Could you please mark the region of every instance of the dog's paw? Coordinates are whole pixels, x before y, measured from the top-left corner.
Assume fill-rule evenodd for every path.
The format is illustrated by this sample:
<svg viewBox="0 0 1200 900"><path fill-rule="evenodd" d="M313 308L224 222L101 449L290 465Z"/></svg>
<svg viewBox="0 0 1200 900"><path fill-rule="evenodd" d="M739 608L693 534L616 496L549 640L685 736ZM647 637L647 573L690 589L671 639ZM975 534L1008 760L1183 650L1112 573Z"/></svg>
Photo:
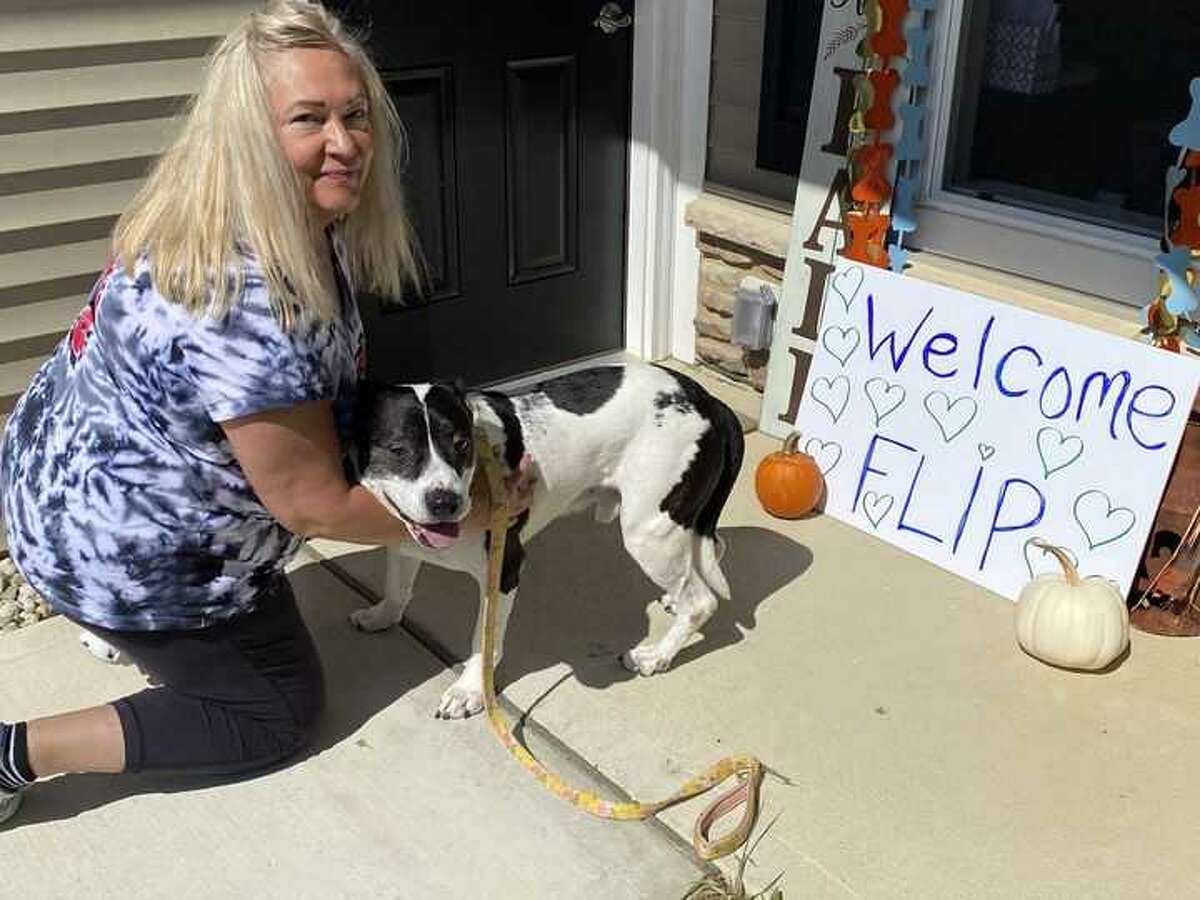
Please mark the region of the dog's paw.
<svg viewBox="0 0 1200 900"><path fill-rule="evenodd" d="M444 692L434 717L442 719L463 719L481 712L484 708L482 691L478 689L463 687L456 683Z"/></svg>
<svg viewBox="0 0 1200 900"><path fill-rule="evenodd" d="M638 646L620 656L620 660L623 666L630 671L644 676L648 676L665 671L669 668L672 658L659 652L655 646Z"/></svg>
<svg viewBox="0 0 1200 900"><path fill-rule="evenodd" d="M120 652L105 641L88 632L81 632L79 636L80 643L96 658L108 663L115 664L120 661Z"/></svg>
<svg viewBox="0 0 1200 900"><path fill-rule="evenodd" d="M350 621L358 630L366 632L373 632L385 630L399 623L401 617L397 617L387 603L378 603L369 607L353 611L349 616Z"/></svg>

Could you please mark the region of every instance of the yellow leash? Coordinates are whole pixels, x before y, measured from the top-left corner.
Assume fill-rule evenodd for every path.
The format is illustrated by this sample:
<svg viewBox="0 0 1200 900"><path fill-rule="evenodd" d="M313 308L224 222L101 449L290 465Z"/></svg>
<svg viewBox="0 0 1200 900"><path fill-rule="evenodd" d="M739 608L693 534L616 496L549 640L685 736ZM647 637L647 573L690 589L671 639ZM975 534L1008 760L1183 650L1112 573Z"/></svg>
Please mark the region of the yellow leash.
<svg viewBox="0 0 1200 900"><path fill-rule="evenodd" d="M550 791L575 806L597 817L615 820L642 820L709 791L732 776L737 776L738 783L706 808L697 820L693 834L693 845L700 859L712 860L731 854L748 841L759 812L759 792L765 766L751 755L732 755L719 760L698 776L689 780L668 798L650 803L608 801L594 793L573 788L548 769L513 736L510 724L496 702L494 680L495 621L499 598L504 548L509 522L507 493L500 464L486 435L477 430L476 443L492 499L492 512L489 524L490 542L481 647L484 705L493 732L514 757ZM736 828L717 840L710 839L711 826L740 806L746 807Z"/></svg>

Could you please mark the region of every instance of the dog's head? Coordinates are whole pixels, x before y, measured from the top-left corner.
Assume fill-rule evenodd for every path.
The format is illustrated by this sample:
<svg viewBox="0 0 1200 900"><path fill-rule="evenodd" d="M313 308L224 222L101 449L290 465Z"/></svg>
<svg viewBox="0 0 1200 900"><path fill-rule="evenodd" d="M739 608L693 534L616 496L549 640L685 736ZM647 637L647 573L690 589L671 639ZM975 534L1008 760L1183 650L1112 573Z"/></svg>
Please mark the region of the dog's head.
<svg viewBox="0 0 1200 900"><path fill-rule="evenodd" d="M459 539L459 523L471 510L470 486L474 473L475 454L472 410L460 385L434 384L360 387L356 443L359 482L407 525L415 541L429 548L445 548Z"/></svg>

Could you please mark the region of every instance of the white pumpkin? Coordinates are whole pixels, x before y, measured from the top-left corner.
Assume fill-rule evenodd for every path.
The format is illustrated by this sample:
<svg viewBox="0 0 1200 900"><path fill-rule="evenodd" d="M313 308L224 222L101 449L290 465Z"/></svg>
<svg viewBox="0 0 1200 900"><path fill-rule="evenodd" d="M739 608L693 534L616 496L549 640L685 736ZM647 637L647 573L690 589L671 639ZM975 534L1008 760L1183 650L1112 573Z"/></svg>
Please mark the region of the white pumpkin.
<svg viewBox="0 0 1200 900"><path fill-rule="evenodd" d="M1064 573L1044 573L1037 576L1023 588L1016 604L1016 634L1019 645L1030 655L1052 665L1080 670L1097 670L1105 668L1124 652L1129 642L1129 618L1125 600L1112 582L1097 576L1081 578L1068 556L1059 548L1035 538L1027 542L1056 557Z"/></svg>

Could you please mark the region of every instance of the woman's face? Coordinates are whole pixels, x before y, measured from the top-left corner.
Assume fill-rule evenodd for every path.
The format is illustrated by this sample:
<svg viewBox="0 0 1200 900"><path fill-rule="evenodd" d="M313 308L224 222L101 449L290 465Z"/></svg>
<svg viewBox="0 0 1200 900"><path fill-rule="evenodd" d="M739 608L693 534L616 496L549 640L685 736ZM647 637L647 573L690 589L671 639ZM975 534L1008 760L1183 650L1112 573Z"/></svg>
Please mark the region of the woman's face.
<svg viewBox="0 0 1200 900"><path fill-rule="evenodd" d="M366 93L353 63L342 53L329 49L299 48L271 54L267 66L268 94L280 143L285 154L302 179L309 204L323 226L356 209L372 157L372 139Z"/></svg>

